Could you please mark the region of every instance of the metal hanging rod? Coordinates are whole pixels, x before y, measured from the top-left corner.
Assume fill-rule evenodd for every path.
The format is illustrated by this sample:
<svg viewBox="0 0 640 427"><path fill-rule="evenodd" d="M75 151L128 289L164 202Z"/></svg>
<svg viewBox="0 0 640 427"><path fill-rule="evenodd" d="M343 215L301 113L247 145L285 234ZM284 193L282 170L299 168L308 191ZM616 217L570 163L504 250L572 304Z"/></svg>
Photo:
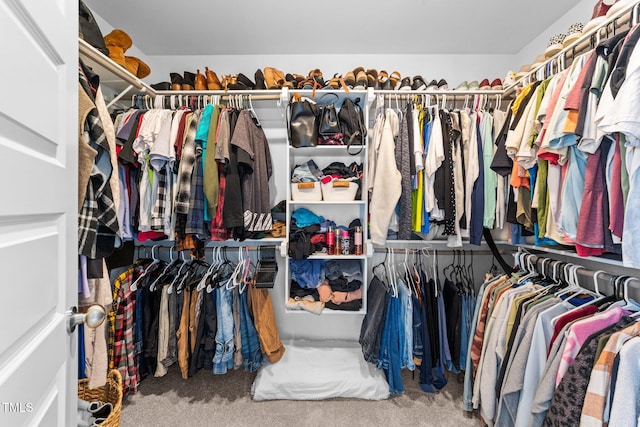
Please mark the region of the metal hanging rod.
<svg viewBox="0 0 640 427"><path fill-rule="evenodd" d="M374 248L374 252L382 254L390 253L397 254L406 254L404 253L415 254L420 253L422 249L436 252L439 255L456 255L465 252L467 252L473 255L493 255L492 251L484 250L462 249L455 250L451 249L441 250L443 249L423 247L425 248L397 249L399 248L392 249L378 248ZM504 251L500 251L501 254L504 254Z"/></svg>
<svg viewBox="0 0 640 427"><path fill-rule="evenodd" d="M590 48L593 43L593 38L596 38L595 44L598 44L600 40L600 33L604 30L609 32L609 26L613 23L613 32L628 25L631 26L637 25L640 2L635 1L619 11L595 28L584 34L578 39L545 61L535 68L529 71L512 85L506 88L503 92L506 96L514 93L519 86L530 83L535 76L540 72L544 70L550 65L556 64L556 68L560 61L566 61L567 54L572 53L568 56L572 59L586 52Z"/></svg>

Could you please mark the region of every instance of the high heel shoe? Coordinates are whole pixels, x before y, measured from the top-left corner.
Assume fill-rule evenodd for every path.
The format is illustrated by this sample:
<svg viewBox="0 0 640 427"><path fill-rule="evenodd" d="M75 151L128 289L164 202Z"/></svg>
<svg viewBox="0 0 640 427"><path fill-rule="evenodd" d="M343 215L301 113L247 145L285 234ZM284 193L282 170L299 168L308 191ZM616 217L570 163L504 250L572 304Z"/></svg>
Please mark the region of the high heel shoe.
<svg viewBox="0 0 640 427"><path fill-rule="evenodd" d="M195 79L196 75L195 74L191 72L185 71L184 74L182 86L182 90L194 90L195 86Z"/></svg>

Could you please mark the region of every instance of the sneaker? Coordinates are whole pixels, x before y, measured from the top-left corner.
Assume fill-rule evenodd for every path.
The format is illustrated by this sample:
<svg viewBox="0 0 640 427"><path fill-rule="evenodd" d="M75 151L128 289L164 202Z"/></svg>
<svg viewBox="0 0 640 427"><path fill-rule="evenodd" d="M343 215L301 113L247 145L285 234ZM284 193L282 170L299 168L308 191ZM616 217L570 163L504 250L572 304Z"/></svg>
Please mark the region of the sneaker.
<svg viewBox="0 0 640 427"><path fill-rule="evenodd" d="M509 70L505 76L503 80L503 85L504 87L508 87L516 83L516 75L513 71Z"/></svg>
<svg viewBox="0 0 640 427"><path fill-rule="evenodd" d="M479 89L479 85L478 81L474 81L476 80L472 81L468 84L468 90L477 90Z"/></svg>
<svg viewBox="0 0 640 427"><path fill-rule="evenodd" d="M469 89L468 84L468 83L466 80L462 82L453 90L464 91Z"/></svg>
<svg viewBox="0 0 640 427"><path fill-rule="evenodd" d="M437 84L438 90L448 90L448 84L446 80L445 79L441 79Z"/></svg>
<svg viewBox="0 0 640 427"><path fill-rule="evenodd" d="M426 89L429 90L437 90L438 88L438 82L434 79L428 84Z"/></svg>
<svg viewBox="0 0 640 427"><path fill-rule="evenodd" d="M571 44L577 40L582 36L583 32L584 24L580 22L571 25L568 30L565 38L562 43L563 47L566 47Z"/></svg>
<svg viewBox="0 0 640 427"><path fill-rule="evenodd" d="M563 34L554 34L550 39L547 47L545 51L545 56L547 59L552 57L563 49L563 45L562 44L567 35Z"/></svg>
<svg viewBox="0 0 640 427"><path fill-rule="evenodd" d="M503 90L503 85L501 80L496 78L491 83L491 90Z"/></svg>
<svg viewBox="0 0 640 427"><path fill-rule="evenodd" d="M491 86L489 80L485 78L486 79L483 79L479 85L479 89L482 90L490 90L491 88Z"/></svg>
<svg viewBox="0 0 640 427"><path fill-rule="evenodd" d="M411 86L411 89L417 91L422 90L426 90L427 86L424 80L421 75L417 75L413 77L413 82Z"/></svg>

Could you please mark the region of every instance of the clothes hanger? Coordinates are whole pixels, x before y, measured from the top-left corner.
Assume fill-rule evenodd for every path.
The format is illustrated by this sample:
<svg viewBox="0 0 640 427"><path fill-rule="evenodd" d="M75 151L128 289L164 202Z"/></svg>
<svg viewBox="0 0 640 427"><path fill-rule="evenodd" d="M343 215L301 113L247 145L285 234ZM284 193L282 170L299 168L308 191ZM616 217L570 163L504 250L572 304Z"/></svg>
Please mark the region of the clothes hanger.
<svg viewBox="0 0 640 427"><path fill-rule="evenodd" d="M212 262L207 270L201 279L196 288L198 292L202 291L206 286L207 281L217 267L218 262L216 258L216 251L220 248L215 246L212 250Z"/></svg>
<svg viewBox="0 0 640 427"><path fill-rule="evenodd" d="M257 125L257 126L261 127L261 123L253 106L252 101L252 95L248 95L248 98L249 110L251 113L254 120Z"/></svg>
<svg viewBox="0 0 640 427"><path fill-rule="evenodd" d="M396 280L393 250L387 248L389 252L388 274L389 278L390 294L393 297L398 298L398 290Z"/></svg>
<svg viewBox="0 0 640 427"><path fill-rule="evenodd" d="M180 275L185 266L188 262L184 255L184 250L180 251L182 260L182 262L177 272L167 290L167 294L169 294L173 293L174 289L176 283L180 277Z"/></svg>
<svg viewBox="0 0 640 427"><path fill-rule="evenodd" d="M213 260L212 264L209 269L210 273L207 279L203 279L202 284L203 288L206 283L206 292L210 294L213 290L212 283L222 274L223 270L224 259L222 255L222 250L223 248L219 246L212 251Z"/></svg>
<svg viewBox="0 0 640 427"><path fill-rule="evenodd" d="M151 249L152 257L152 261L145 269L137 279L131 284L130 289L133 292L137 291L138 284L141 280L147 276L147 274L154 270L156 265L162 261L154 254L154 250L158 248L158 245L154 245Z"/></svg>

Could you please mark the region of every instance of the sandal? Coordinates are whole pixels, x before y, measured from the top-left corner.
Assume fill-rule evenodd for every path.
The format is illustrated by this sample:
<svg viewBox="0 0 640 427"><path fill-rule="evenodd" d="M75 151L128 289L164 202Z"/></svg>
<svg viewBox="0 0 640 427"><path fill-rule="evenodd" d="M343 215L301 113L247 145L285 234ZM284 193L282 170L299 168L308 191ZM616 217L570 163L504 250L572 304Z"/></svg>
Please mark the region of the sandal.
<svg viewBox="0 0 640 427"><path fill-rule="evenodd" d="M368 87L371 87L375 89L379 89L380 87L378 79L378 74L377 70L373 69L370 69L366 71L367 78L368 80Z"/></svg>
<svg viewBox="0 0 640 427"><path fill-rule="evenodd" d="M366 90L368 85L368 79L366 74L363 69L362 71L359 71L356 75L356 83L354 87L352 88L355 90Z"/></svg>
<svg viewBox="0 0 640 427"><path fill-rule="evenodd" d="M390 84L388 76L388 74L385 70L381 70L378 74L378 81L379 87L383 90L389 90L390 88Z"/></svg>
<svg viewBox="0 0 640 427"><path fill-rule="evenodd" d="M391 89L395 90L396 89L398 84L401 80L401 74L397 71L393 71L389 77L390 82L391 86Z"/></svg>
<svg viewBox="0 0 640 427"><path fill-rule="evenodd" d="M345 75L344 77L344 81L349 88L353 89L356 83L356 81L354 73L352 71L348 71Z"/></svg>

